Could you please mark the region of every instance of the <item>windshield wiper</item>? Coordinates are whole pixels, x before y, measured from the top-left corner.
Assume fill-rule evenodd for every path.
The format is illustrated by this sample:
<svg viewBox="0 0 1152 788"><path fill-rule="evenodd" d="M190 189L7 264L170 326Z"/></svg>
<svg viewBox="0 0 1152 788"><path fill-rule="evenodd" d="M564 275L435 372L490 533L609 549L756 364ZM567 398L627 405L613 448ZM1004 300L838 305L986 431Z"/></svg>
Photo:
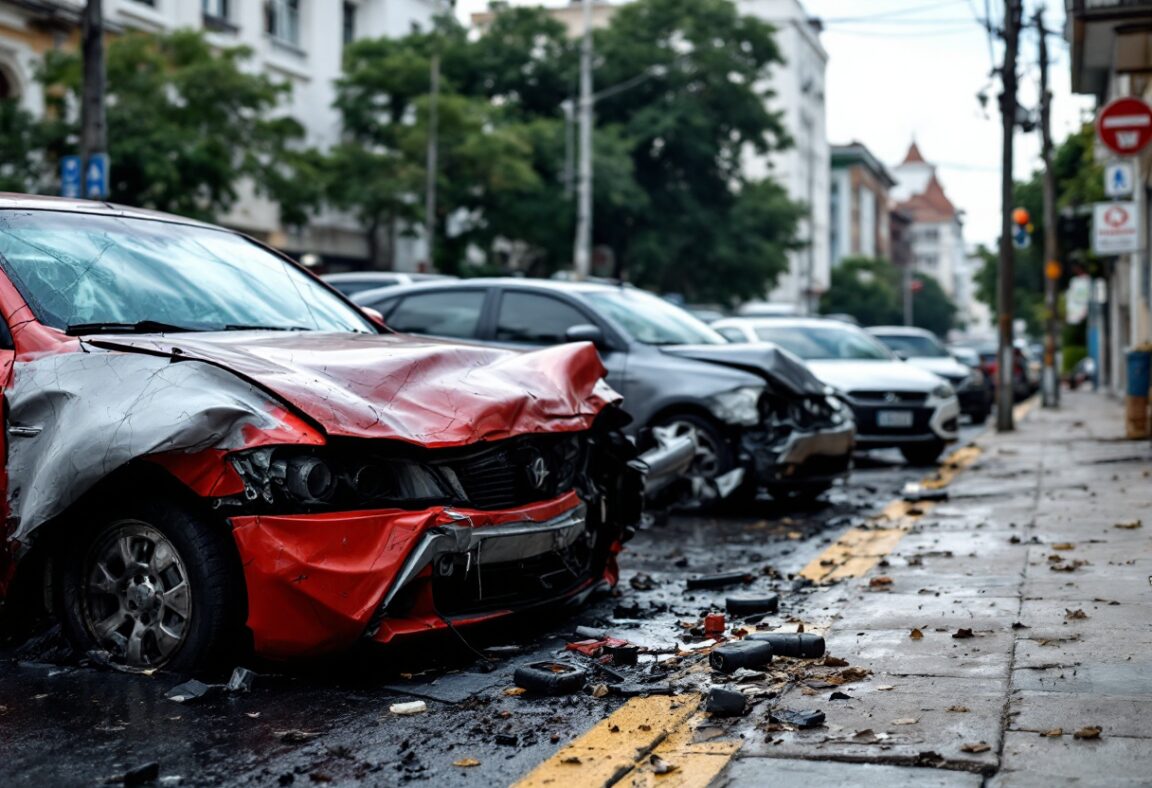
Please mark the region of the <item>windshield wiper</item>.
<svg viewBox="0 0 1152 788"><path fill-rule="evenodd" d="M125 322L98 322L71 324L66 327L65 333L71 336L102 333L154 333L203 331L204 329L177 325L151 320L143 320L131 323Z"/></svg>
<svg viewBox="0 0 1152 788"><path fill-rule="evenodd" d="M228 324L222 327L222 330L229 331L263 330L270 331L309 331L313 329L308 327L291 325L287 326L246 324Z"/></svg>

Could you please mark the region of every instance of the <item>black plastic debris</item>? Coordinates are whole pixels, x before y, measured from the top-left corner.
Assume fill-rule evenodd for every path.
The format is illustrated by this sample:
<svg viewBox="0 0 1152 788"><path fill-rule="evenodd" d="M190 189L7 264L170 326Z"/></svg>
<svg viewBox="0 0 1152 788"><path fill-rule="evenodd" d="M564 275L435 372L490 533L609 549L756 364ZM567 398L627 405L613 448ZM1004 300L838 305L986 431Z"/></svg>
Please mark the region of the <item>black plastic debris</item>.
<svg viewBox="0 0 1152 788"><path fill-rule="evenodd" d="M517 686L534 693L554 696L571 694L583 688L586 680L586 671L581 667L573 663L560 661L543 661L522 665L516 668L514 675L514 682Z"/></svg>
<svg viewBox="0 0 1152 788"><path fill-rule="evenodd" d="M106 779L103 783L111 785L137 786L156 782L159 777L159 763L154 761L143 764L120 775Z"/></svg>
<svg viewBox="0 0 1152 788"><path fill-rule="evenodd" d="M774 655L779 656L808 659L824 657L825 652L825 642L822 636L810 633L767 633L756 632L748 634L744 639L748 641L763 642L770 644Z"/></svg>
<svg viewBox="0 0 1152 788"><path fill-rule="evenodd" d="M824 712L817 710L801 710L777 709L770 712L770 720L775 723L789 725L799 728L812 728L822 726L826 718Z"/></svg>
<svg viewBox="0 0 1152 788"><path fill-rule="evenodd" d="M749 616L759 614L776 613L779 608L779 596L774 594L755 596L736 596L726 597L725 604L727 613L731 616Z"/></svg>
<svg viewBox="0 0 1152 788"><path fill-rule="evenodd" d="M772 663L773 649L770 643L759 641L742 640L718 646L711 651L709 658L710 665L713 669L724 673L731 673L741 668L760 668Z"/></svg>
<svg viewBox="0 0 1152 788"><path fill-rule="evenodd" d="M650 684L628 683L617 684L609 685L609 690L615 695L622 697L632 697L653 696L657 695L664 696L670 696L674 694L674 688L669 684Z"/></svg>
<svg viewBox="0 0 1152 788"><path fill-rule="evenodd" d="M195 679L191 679L169 690L164 696L168 699L180 703L192 702L202 700L216 694L222 690L224 685L216 684L206 684Z"/></svg>
<svg viewBox="0 0 1152 788"><path fill-rule="evenodd" d="M853 700L852 696L840 691L835 691L831 693L829 700Z"/></svg>
<svg viewBox="0 0 1152 788"><path fill-rule="evenodd" d="M704 711L716 717L730 717L743 715L747 708L747 698L742 692L722 687L713 687L707 695L704 706Z"/></svg>
<svg viewBox="0 0 1152 788"><path fill-rule="evenodd" d="M627 666L635 665L638 663L639 647L635 645L630 644L621 646L605 646L604 653L612 657L613 664Z"/></svg>
<svg viewBox="0 0 1152 788"><path fill-rule="evenodd" d="M928 502L945 501L949 499L949 494L947 490L942 488L933 488L925 486L919 483L909 482L904 487L902 491L902 497L904 501L912 503L921 502Z"/></svg>
<svg viewBox="0 0 1152 788"><path fill-rule="evenodd" d="M514 747L519 746L519 738L517 734L500 733L495 735L495 744L502 746L510 746Z"/></svg>
<svg viewBox="0 0 1152 788"><path fill-rule="evenodd" d="M735 571L708 575L701 575L686 579L686 590L710 589L721 588L750 582L753 578L751 574L743 571Z"/></svg>
<svg viewBox="0 0 1152 788"><path fill-rule="evenodd" d="M246 693L251 691L257 674L247 668L237 667L234 670L225 688L228 693Z"/></svg>
<svg viewBox="0 0 1152 788"><path fill-rule="evenodd" d="M633 576L629 581L632 588L639 591L648 591L656 588L658 584L649 574L641 572Z"/></svg>

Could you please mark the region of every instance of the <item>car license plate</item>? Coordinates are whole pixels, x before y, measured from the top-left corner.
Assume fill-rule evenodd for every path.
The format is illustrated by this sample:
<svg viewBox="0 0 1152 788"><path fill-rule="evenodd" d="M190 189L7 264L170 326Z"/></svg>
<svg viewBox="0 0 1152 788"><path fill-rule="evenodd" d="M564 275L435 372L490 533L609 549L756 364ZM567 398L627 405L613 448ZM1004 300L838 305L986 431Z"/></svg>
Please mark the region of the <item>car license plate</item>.
<svg viewBox="0 0 1152 788"><path fill-rule="evenodd" d="M913 424L913 415L912 411L904 410L891 410L889 411L880 411L877 415L877 423L879 427L902 428L911 427Z"/></svg>

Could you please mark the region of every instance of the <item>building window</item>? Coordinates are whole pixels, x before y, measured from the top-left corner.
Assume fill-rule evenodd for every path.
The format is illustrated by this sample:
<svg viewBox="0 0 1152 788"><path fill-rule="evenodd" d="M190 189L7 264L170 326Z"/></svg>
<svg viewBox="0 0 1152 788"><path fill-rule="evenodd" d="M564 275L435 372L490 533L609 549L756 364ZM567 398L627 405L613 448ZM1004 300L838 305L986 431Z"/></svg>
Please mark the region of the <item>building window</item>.
<svg viewBox="0 0 1152 788"><path fill-rule="evenodd" d="M352 2L343 2L343 16L342 39L344 45L350 44L355 40L356 34L356 21L357 5Z"/></svg>
<svg viewBox="0 0 1152 788"><path fill-rule="evenodd" d="M156 0L133 0L138 4L147 6L155 8L156 4Z"/></svg>
<svg viewBox="0 0 1152 788"><path fill-rule="evenodd" d="M265 30L268 35L281 42L294 46L300 46L299 30L300 6L300 0L265 0Z"/></svg>
<svg viewBox="0 0 1152 788"><path fill-rule="evenodd" d="M236 32L237 28L231 21L232 0L202 0L202 15L205 28L221 32Z"/></svg>
<svg viewBox="0 0 1152 788"><path fill-rule="evenodd" d="M938 260L936 255L925 254L916 255L916 263L918 267L925 268L934 268L937 264Z"/></svg>

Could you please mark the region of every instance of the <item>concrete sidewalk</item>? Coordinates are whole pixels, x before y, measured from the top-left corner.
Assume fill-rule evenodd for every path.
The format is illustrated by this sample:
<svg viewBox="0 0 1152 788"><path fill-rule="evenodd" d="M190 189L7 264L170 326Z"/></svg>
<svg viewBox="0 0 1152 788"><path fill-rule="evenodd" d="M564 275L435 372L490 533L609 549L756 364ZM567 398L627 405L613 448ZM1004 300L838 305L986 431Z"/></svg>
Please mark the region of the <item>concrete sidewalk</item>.
<svg viewBox="0 0 1152 788"><path fill-rule="evenodd" d="M987 433L977 441L982 454L949 484L949 501L923 507L893 550L868 574L824 590L810 598L813 619L830 616L829 652L873 673L866 680L832 688L796 687L781 698L781 707L824 709L828 725L806 731L744 731L744 746L723 775L730 785L751 785L793 776L816 785L1145 785L1152 784L1152 513L1152 444L1123 440L1123 404L1102 395L1070 392L1057 412L1034 409L1012 434ZM836 688L852 696L851 700L829 700Z"/></svg>

